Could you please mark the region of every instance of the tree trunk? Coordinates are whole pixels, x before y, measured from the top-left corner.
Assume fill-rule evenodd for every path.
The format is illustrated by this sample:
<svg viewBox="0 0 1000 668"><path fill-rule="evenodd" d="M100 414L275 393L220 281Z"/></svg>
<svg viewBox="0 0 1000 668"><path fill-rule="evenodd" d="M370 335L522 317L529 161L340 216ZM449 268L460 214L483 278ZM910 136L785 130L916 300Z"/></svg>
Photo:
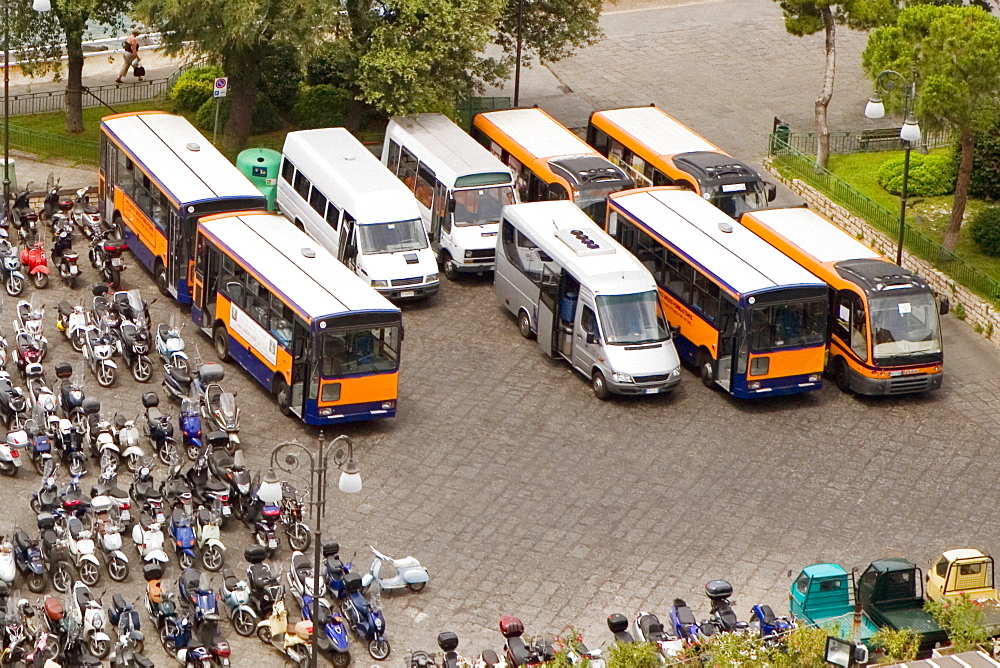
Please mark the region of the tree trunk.
<svg viewBox="0 0 1000 668"><path fill-rule="evenodd" d="M960 158L952 210L948 225L946 229L942 245L951 252L955 250L963 220L966 207L973 163L974 145L973 134L970 128L964 126L960 131Z"/></svg>
<svg viewBox="0 0 1000 668"><path fill-rule="evenodd" d="M65 125L67 133L81 133L84 129L82 115L82 71L84 62L82 42L83 32L81 25L81 30L66 28L67 76L67 81L65 97L65 106L66 112Z"/></svg>
<svg viewBox="0 0 1000 668"><path fill-rule="evenodd" d="M246 143L251 131L259 78L256 60L251 52L226 59L224 70L229 79L230 109L223 136L223 146L230 148L242 148Z"/></svg>
<svg viewBox="0 0 1000 668"><path fill-rule="evenodd" d="M364 110L364 103L360 100L355 98L351 100L348 110L345 122L345 128L352 133L356 133L360 128L362 118L362 114Z"/></svg>
<svg viewBox="0 0 1000 668"><path fill-rule="evenodd" d="M825 4L821 11L824 23L825 33L825 66L822 90L815 103L815 110L817 141L817 155L816 162L818 167L827 168L830 152L830 134L827 117L828 113L828 106L832 98L834 85L836 57L836 48L835 44L836 28L835 22L829 6Z"/></svg>

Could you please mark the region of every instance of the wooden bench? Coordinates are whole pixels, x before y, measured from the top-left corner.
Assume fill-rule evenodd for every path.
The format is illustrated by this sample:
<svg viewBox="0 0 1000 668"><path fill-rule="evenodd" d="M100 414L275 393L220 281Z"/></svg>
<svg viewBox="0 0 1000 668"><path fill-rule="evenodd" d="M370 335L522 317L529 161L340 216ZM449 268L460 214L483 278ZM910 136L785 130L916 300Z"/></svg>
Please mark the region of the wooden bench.
<svg viewBox="0 0 1000 668"><path fill-rule="evenodd" d="M876 149L883 150L894 148L899 148L903 145L900 136L900 128L895 128L887 128L863 130L859 137L859 148L862 150L870 150L870 145L875 144Z"/></svg>

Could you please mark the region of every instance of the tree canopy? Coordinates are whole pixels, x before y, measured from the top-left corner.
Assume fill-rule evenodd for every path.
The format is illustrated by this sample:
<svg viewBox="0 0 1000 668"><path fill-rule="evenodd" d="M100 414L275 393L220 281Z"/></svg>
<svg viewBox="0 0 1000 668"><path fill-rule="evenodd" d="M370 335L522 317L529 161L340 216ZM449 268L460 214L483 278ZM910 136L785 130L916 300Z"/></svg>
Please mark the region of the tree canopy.
<svg viewBox="0 0 1000 668"><path fill-rule="evenodd" d="M906 77L912 73L917 79L916 116L923 130L951 128L959 132L961 151L954 206L944 240L945 247L954 250L964 214L972 163L973 132L987 129L995 119L1000 103L1000 20L978 7L915 5L900 11L895 24L872 31L862 57L863 68L874 80L883 70L894 70ZM903 105L899 87L884 100L887 106L898 110Z"/></svg>
<svg viewBox="0 0 1000 668"><path fill-rule="evenodd" d="M493 41L504 50L510 60L514 58L520 13L522 40L522 64L529 64L533 56L542 61L554 62L571 55L575 49L593 44L603 36L599 21L603 4L602 0L508 0L497 27Z"/></svg>

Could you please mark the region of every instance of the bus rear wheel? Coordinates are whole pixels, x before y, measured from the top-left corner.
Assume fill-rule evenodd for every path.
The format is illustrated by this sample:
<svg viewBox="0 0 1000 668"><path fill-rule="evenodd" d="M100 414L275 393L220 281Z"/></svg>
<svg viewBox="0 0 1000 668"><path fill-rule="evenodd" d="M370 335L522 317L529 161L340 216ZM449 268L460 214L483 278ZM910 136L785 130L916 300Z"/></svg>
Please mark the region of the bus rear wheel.
<svg viewBox="0 0 1000 668"><path fill-rule="evenodd" d="M284 379L279 378L276 382L274 392L277 405L282 415L288 416L291 414L290 403L290 389Z"/></svg>
<svg viewBox="0 0 1000 668"><path fill-rule="evenodd" d="M213 342L216 353L221 362L227 362L230 360L229 349L229 337L224 325L217 325L213 333Z"/></svg>

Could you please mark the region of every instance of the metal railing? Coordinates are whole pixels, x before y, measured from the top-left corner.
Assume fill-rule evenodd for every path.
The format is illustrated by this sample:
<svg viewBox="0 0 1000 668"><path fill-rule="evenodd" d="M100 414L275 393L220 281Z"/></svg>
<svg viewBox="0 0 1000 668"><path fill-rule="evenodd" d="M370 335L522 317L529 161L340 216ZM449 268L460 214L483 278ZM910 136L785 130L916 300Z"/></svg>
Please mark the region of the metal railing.
<svg viewBox="0 0 1000 668"><path fill-rule="evenodd" d="M471 128L472 118L478 112L502 109L509 109L512 105L510 97L500 96L492 97L473 97L456 103L456 123L468 132Z"/></svg>
<svg viewBox="0 0 1000 668"><path fill-rule="evenodd" d="M899 237L899 214L884 207L857 190L828 170L816 166L814 156L806 154L793 148L779 136L771 134L769 144L769 155L779 169L811 185L824 193L831 199L867 221L871 225L894 240ZM909 223L905 229L904 247L911 253L927 261L954 280L987 299L996 302L1000 302L1000 280L983 272L937 242Z"/></svg>
<svg viewBox="0 0 1000 668"><path fill-rule="evenodd" d="M10 125L10 145L12 149L23 151L36 155L42 161L55 157L68 159L90 164L97 164L99 157L99 143L96 141L37 131ZM2 137L2 129L0 129L0 137Z"/></svg>
<svg viewBox="0 0 1000 668"><path fill-rule="evenodd" d="M871 131L859 130L830 132L830 154L844 154L903 149L902 140L897 138L899 128L893 128L896 136L891 138L882 137L872 138ZM793 132L787 135L786 142L791 148L802 153L815 155L817 151L817 136L815 132ZM954 141L954 133L944 130L923 133L921 146L929 149L948 146Z"/></svg>

